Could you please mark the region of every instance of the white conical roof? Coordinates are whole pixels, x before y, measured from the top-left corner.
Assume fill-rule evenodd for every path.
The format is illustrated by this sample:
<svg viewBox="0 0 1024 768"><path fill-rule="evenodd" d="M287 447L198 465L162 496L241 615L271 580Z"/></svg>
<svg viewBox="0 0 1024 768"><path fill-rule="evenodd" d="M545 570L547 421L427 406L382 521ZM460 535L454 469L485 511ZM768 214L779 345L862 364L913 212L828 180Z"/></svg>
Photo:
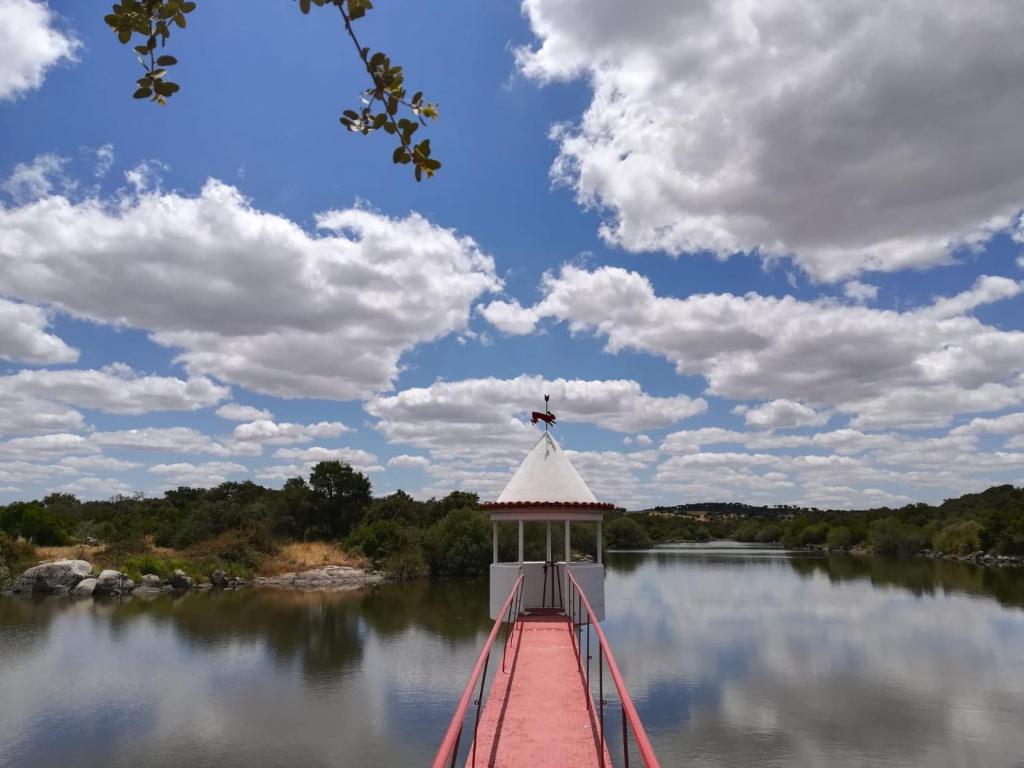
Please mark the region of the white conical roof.
<svg viewBox="0 0 1024 768"><path fill-rule="evenodd" d="M509 504L522 503L535 504L542 503L597 504L596 498L549 432L545 432L527 456L497 499L496 504Z"/></svg>

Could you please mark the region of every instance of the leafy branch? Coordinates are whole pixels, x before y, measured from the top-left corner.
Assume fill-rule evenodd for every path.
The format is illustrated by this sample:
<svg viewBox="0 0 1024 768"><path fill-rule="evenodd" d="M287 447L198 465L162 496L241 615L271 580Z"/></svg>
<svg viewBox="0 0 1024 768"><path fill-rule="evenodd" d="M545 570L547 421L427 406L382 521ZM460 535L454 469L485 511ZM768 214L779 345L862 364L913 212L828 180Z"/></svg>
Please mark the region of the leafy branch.
<svg viewBox="0 0 1024 768"><path fill-rule="evenodd" d="M360 110L345 109L339 120L349 131L366 135L379 130L396 137L399 142L392 155L394 164L413 164L415 180L432 177L442 164L432 156L429 138L414 143L413 137L418 129L438 117L437 105L426 101L419 90L408 99L401 66L392 65L390 58L382 51L373 52L360 44L352 25L374 7L371 0L298 0L300 11L307 15L313 6L336 6L341 15L347 35L351 39L371 81L371 86L362 92ZM183 0L125 0L112 6L112 12L103 18L124 45L130 43L134 35L141 35L146 41L133 47L146 74L139 79L132 97L166 105L168 99L181 87L167 78L168 68L178 63L174 56L156 54L157 46L164 47L171 32L171 22L183 30L186 26L186 15L196 10L196 3ZM399 115L403 108L411 117Z"/></svg>

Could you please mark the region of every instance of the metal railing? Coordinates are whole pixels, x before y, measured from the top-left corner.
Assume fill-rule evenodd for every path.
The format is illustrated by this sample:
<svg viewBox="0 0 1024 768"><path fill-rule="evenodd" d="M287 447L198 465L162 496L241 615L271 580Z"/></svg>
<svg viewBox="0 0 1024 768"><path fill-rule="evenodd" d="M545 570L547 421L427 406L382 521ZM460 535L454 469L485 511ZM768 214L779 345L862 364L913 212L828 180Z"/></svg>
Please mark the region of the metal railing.
<svg viewBox="0 0 1024 768"><path fill-rule="evenodd" d="M654 752L639 716L629 695L611 649L585 594L573 575L570 568L565 568L569 587L569 614L573 627L574 644L581 671L585 676L588 695L588 706L594 706L590 690L590 638L592 629L596 637L598 646L598 710L597 714L600 728L599 751L601 767L605 766L605 729L604 668L606 664L614 683L621 705L623 761L625 768L629 767L629 754L628 727L632 729L638 752L646 768L660 768L660 764ZM583 632L586 627L586 647L583 651ZM583 623L584 611L587 621Z"/></svg>
<svg viewBox="0 0 1024 768"><path fill-rule="evenodd" d="M472 762L475 766L476 737L483 701L483 693L492 647L502 624L507 626L502 651L502 668L504 672L509 639L511 634L510 624L514 630L514 623L521 614L523 576L522 572L518 577L495 622L474 667L441 745L432 764L433 768L455 768L466 715L471 701L477 706L473 729ZM472 698L479 678L479 689L476 700Z"/></svg>

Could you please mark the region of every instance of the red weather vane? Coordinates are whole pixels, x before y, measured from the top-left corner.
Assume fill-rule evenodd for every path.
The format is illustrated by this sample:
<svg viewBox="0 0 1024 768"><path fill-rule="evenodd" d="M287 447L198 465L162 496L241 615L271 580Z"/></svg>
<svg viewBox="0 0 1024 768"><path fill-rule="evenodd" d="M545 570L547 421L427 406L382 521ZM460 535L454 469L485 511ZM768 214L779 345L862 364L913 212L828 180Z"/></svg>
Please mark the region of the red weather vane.
<svg viewBox="0 0 1024 768"><path fill-rule="evenodd" d="M532 411L531 416L531 423L535 424L539 421L544 421L546 430L551 426L556 425L556 417L549 409L549 403L550 395L544 395L545 405L545 412Z"/></svg>

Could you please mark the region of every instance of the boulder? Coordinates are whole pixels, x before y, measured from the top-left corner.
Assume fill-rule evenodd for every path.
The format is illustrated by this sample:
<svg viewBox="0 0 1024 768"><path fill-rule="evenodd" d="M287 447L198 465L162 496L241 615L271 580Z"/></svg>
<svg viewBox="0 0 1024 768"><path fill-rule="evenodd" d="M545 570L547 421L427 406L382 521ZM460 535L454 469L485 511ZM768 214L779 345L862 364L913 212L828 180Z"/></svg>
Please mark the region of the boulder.
<svg viewBox="0 0 1024 768"><path fill-rule="evenodd" d="M178 569L174 571L171 580L171 586L175 589L190 589L193 585L193 581L191 577L187 576L184 571Z"/></svg>
<svg viewBox="0 0 1024 768"><path fill-rule="evenodd" d="M80 596L82 597L93 596L98 582L98 578L86 578L81 581L70 591L73 596Z"/></svg>
<svg viewBox="0 0 1024 768"><path fill-rule="evenodd" d="M38 592L45 593L64 592L76 586L80 582L92 574L92 565L85 560L71 560L65 559L45 563L28 569L15 580L12 586L12 591L18 593Z"/></svg>
<svg viewBox="0 0 1024 768"><path fill-rule="evenodd" d="M210 576L210 581L213 586L219 588L224 588L228 586L230 582L230 579L227 573L222 570L216 570Z"/></svg>
<svg viewBox="0 0 1024 768"><path fill-rule="evenodd" d="M146 574L142 576L141 585L148 588L161 588L162 582L159 576L154 574Z"/></svg>
<svg viewBox="0 0 1024 768"><path fill-rule="evenodd" d="M112 569L106 569L99 575L95 589L95 594L108 595L122 595L130 593L135 587L134 581L117 571Z"/></svg>

